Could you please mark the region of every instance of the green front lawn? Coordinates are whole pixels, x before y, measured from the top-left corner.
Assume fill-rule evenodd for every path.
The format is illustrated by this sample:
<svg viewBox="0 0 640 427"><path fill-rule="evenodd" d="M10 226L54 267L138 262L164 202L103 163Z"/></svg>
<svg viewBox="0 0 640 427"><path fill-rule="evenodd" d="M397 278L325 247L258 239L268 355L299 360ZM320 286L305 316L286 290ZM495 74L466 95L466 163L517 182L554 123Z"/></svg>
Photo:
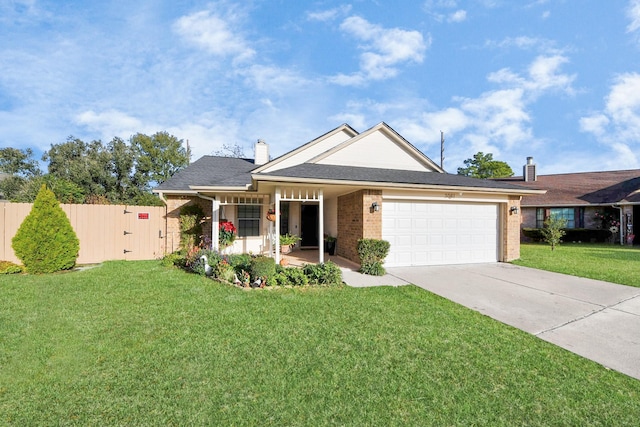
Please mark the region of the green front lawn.
<svg viewBox="0 0 640 427"><path fill-rule="evenodd" d="M88 271L38 276L0 276L0 425L255 425L266 426L381 425L636 425L640 416L640 381L624 376L532 336L412 286L368 288L326 287L246 291L175 269L167 269L153 262L110 262Z"/></svg>
<svg viewBox="0 0 640 427"><path fill-rule="evenodd" d="M632 286L640 287L640 248L634 247L609 244L590 244L564 243L558 246L552 252L548 244L521 244L521 257L514 264L605 281Z"/></svg>

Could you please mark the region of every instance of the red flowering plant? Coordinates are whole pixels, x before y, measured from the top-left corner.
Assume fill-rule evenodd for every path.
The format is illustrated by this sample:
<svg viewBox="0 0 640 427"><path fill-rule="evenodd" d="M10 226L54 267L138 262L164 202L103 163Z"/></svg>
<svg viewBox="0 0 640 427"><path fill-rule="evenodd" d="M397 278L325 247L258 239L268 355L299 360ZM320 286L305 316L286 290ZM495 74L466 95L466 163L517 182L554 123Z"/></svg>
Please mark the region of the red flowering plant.
<svg viewBox="0 0 640 427"><path fill-rule="evenodd" d="M220 248L224 248L230 245L235 241L237 229L231 222L227 221L223 221L219 223L219 242Z"/></svg>

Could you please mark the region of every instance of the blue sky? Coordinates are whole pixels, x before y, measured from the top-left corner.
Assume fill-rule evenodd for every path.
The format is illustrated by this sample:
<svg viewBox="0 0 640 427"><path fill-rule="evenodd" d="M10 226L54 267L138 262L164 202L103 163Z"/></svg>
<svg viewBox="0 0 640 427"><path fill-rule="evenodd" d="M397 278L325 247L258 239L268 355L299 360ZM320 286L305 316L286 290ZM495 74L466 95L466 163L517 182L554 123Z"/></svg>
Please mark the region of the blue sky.
<svg viewBox="0 0 640 427"><path fill-rule="evenodd" d="M534 156L540 174L640 168L640 0L512 0L335 1L257 0L229 1L122 1L0 0L0 147L32 148L38 154L71 135L87 141L99 139L106 143L116 136L127 139L135 133L169 132L190 143L195 158L218 151L224 143L241 145L250 157L257 138L267 140L273 157L284 153L346 122L361 132L383 120L435 161L440 161L440 130L446 134L445 169L452 173L477 151L491 152L520 175L527 156Z"/></svg>

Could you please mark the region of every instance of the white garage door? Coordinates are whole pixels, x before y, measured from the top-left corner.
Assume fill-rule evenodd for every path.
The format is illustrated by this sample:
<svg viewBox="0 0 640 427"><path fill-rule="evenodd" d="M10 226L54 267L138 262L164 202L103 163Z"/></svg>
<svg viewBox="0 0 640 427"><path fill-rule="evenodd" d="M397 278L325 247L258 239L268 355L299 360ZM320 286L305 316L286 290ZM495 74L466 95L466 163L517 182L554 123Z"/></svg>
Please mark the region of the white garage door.
<svg viewBox="0 0 640 427"><path fill-rule="evenodd" d="M385 200L383 204L383 238L391 243L390 252L386 259L385 266L436 265L493 262L498 261L498 205L494 204L451 203L404 201L389 201Z"/></svg>

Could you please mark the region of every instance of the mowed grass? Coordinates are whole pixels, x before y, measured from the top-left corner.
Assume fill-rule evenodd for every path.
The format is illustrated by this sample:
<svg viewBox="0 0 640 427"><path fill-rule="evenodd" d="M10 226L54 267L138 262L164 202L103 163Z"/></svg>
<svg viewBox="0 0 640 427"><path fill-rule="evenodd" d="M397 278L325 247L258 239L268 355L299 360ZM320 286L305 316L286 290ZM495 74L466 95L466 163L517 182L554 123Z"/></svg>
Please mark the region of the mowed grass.
<svg viewBox="0 0 640 427"><path fill-rule="evenodd" d="M0 279L0 425L76 425L81 426L148 425L356 426L453 425L511 426L516 425L637 425L640 415L640 382L412 286L359 289L344 287L245 291L174 269L167 269L154 262L110 262L88 271L40 276L5 276Z"/></svg>
<svg viewBox="0 0 640 427"><path fill-rule="evenodd" d="M609 244L592 244L562 243L553 252L548 244L522 244L520 259L513 262L514 264L583 277L606 281L631 286L640 287L640 248L634 247Z"/></svg>

